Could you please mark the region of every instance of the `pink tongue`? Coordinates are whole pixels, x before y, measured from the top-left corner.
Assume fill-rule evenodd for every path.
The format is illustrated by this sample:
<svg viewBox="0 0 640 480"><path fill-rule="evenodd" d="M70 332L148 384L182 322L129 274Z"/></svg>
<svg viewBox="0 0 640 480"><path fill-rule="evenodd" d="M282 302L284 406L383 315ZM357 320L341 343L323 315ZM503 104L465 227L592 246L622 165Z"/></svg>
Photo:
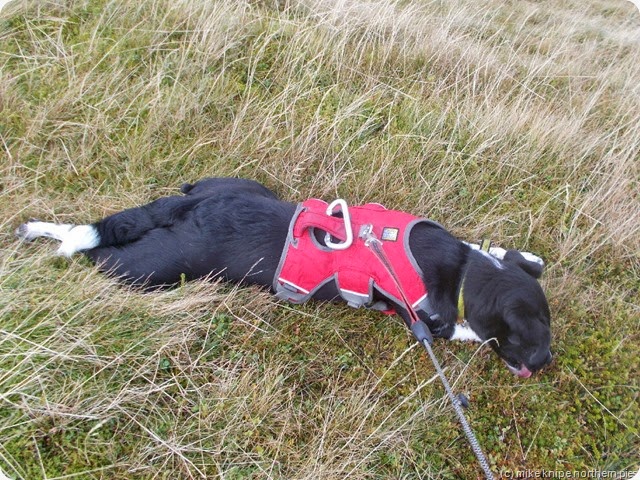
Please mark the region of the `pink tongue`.
<svg viewBox="0 0 640 480"><path fill-rule="evenodd" d="M519 377L524 378L529 378L532 374L532 372L524 365L522 365L520 369L517 369L507 364L507 366L511 372Z"/></svg>
<svg viewBox="0 0 640 480"><path fill-rule="evenodd" d="M532 374L532 373L527 367L523 365L520 369L521 370L516 371L516 373L519 377L524 378L529 378Z"/></svg>

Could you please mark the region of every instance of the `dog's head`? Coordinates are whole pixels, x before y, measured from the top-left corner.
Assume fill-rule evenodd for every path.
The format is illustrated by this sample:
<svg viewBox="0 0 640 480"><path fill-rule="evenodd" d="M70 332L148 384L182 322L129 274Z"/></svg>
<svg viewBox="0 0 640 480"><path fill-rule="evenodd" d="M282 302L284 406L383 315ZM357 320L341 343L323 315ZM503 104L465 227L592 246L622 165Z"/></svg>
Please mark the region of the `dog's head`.
<svg viewBox="0 0 640 480"><path fill-rule="evenodd" d="M483 252L472 252L465 285L465 306L469 325L483 341L493 339L490 344L507 365L510 371L518 376L526 378L550 363L552 356L550 350L551 333L550 328L550 312L544 292L537 280L542 274L543 266L539 263L527 259L519 251L511 250L505 254L503 261L496 259Z"/></svg>

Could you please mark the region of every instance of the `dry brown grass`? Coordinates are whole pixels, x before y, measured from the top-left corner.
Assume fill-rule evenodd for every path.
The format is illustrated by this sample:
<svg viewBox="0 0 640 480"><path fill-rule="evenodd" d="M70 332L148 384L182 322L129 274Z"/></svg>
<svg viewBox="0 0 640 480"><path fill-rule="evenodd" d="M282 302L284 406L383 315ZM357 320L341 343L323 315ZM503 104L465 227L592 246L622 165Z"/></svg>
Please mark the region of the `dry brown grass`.
<svg viewBox="0 0 640 480"><path fill-rule="evenodd" d="M324 305L287 306L255 290L202 281L152 296L128 290L97 274L87 261L54 259L50 243L20 244L12 237L15 226L28 217L82 223L175 191L181 182L214 175L235 175L259 179L288 199L343 196L353 202L374 201L435 218L466 239L492 236L500 244L539 252L549 264L543 283L552 305L555 363L541 375L520 383L484 348L438 343L436 349L456 387L472 396L471 420L496 472L520 468L629 470L637 467L640 237L639 181L640 133L640 16L631 3L603 1L508 2L353 0L214 2L153 0L145 2L13 2L0 12L0 138L2 181L0 188L0 468L12 478L311 478L472 478L479 472L427 363L400 324L371 313Z"/></svg>

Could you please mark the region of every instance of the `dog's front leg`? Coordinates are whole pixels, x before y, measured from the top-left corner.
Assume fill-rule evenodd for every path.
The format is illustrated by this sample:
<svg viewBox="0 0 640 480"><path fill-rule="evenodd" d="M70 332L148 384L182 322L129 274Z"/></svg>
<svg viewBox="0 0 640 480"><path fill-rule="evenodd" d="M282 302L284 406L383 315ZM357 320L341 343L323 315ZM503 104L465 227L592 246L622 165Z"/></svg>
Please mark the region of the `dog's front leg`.
<svg viewBox="0 0 640 480"><path fill-rule="evenodd" d="M481 338L470 328L466 322L462 324L447 324L437 319L432 319L422 312L420 312L419 316L426 325L434 338L443 338L449 340L467 341L476 342L482 342ZM396 310L400 315L409 329L412 321L406 310L396 306Z"/></svg>
<svg viewBox="0 0 640 480"><path fill-rule="evenodd" d="M434 338L442 338L449 339L454 333L454 327L443 322L439 318L431 319L425 312L421 311L418 314L420 319L424 322ZM410 330L412 321L410 316L406 309L398 305L397 304L394 308L404 321L405 324Z"/></svg>
<svg viewBox="0 0 640 480"><path fill-rule="evenodd" d="M525 260L539 264L542 267L544 267L544 261L538 256L529 252L519 251L519 252L525 259ZM508 250L500 247L490 247L488 253L492 256L500 260L503 260ZM480 245L475 243L463 242L468 246L474 250L480 250Z"/></svg>

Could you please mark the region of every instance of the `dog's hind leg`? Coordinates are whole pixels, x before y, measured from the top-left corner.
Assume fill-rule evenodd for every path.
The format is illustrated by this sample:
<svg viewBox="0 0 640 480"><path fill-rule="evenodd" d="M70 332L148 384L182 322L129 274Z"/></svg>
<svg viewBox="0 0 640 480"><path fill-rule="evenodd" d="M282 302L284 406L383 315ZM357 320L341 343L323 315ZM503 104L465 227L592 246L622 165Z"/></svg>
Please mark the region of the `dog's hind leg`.
<svg viewBox="0 0 640 480"><path fill-rule="evenodd" d="M100 237L96 228L92 225L83 225L59 224L36 221L30 221L19 226L15 233L20 238L29 241L39 237L52 238L62 242L57 251L58 255L70 256L77 252L94 248L100 244Z"/></svg>
<svg viewBox="0 0 640 480"><path fill-rule="evenodd" d="M149 205L126 210L107 217L95 223L87 225L58 224L38 221L30 221L20 226L15 232L18 237L29 241L39 237L52 238L62 242L57 251L58 255L69 257L78 252L89 250L98 246L102 247L124 245L135 241L142 237L146 232L161 225L154 217L153 205L162 203L157 201Z"/></svg>
<svg viewBox="0 0 640 480"><path fill-rule="evenodd" d="M30 221L20 226L15 232L18 237L28 241L40 237L52 238L62 242L57 252L60 255L69 257L75 253L92 249L97 247L121 246L137 241L150 231L157 228L168 227L185 216L191 208L202 199L173 196L161 198L146 205L125 210L106 217L99 221L88 225L59 224L36 221Z"/></svg>
<svg viewBox="0 0 640 480"><path fill-rule="evenodd" d="M57 224L32 220L21 225L15 231L16 236L24 240L30 241L36 238L41 237L51 238L57 240L62 241L64 237L73 226L70 224Z"/></svg>
<svg viewBox="0 0 640 480"><path fill-rule="evenodd" d="M138 207L127 209L104 218L94 224L100 236L100 247L119 246L126 245L139 240L149 232L158 228L167 228L183 221L203 198L192 198L179 196L161 197L148 204Z"/></svg>

